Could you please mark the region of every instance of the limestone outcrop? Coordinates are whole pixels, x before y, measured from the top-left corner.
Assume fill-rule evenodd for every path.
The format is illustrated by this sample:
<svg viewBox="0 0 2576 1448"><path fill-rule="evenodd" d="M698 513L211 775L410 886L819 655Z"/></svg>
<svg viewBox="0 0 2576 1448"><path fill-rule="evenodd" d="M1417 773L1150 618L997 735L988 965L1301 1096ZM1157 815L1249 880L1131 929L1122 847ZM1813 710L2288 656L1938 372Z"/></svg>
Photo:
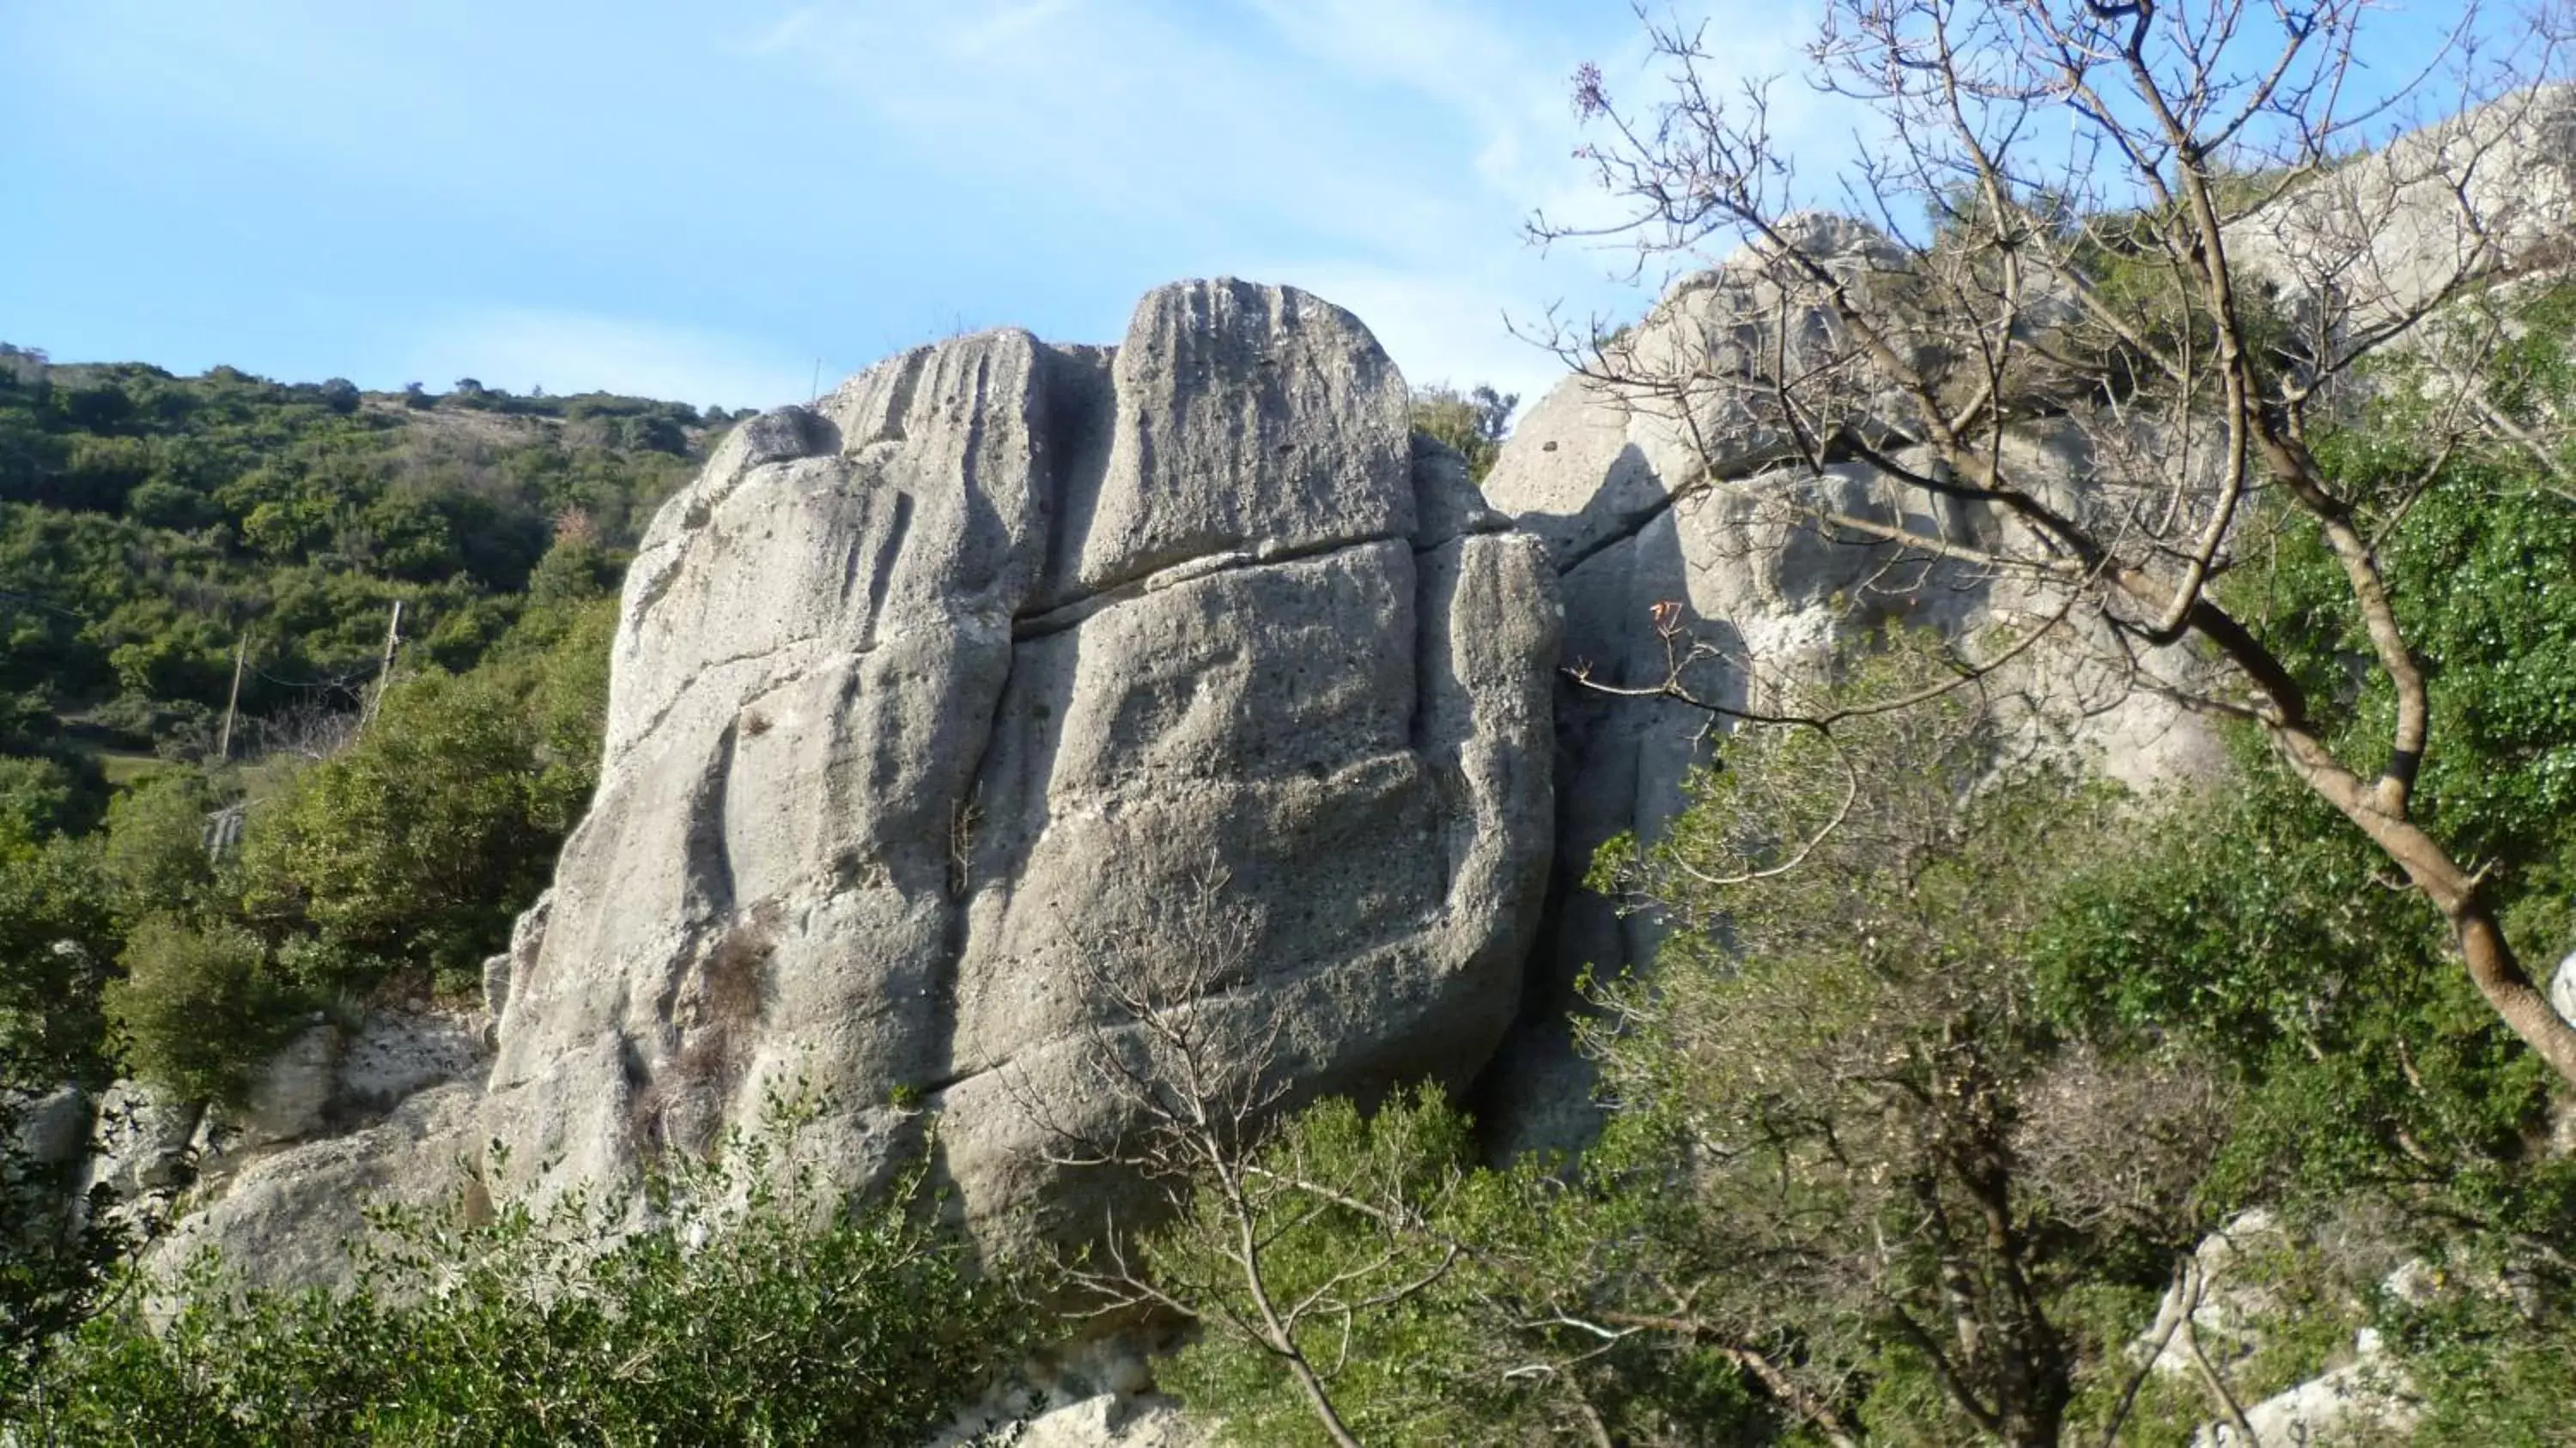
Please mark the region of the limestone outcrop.
<svg viewBox="0 0 2576 1448"><path fill-rule="evenodd" d="M1142 982L1178 950L1173 911L1221 875L1229 920L1228 971L1179 1004L1268 1046L1260 1067L1302 1094L1366 1091L1401 1078L1474 1074L1511 1020L1551 849L1551 673L1559 628L1554 573L1541 546L1481 504L1454 453L1411 438L1406 383L1356 318L1300 291L1215 280L1150 293L1117 348L1048 345L1020 330L959 338L890 358L818 402L746 423L656 519L629 573L618 634L602 785L561 859L546 917L489 985L501 1008L483 1122L507 1191L619 1176L658 1147L701 1147L761 1117L765 1100L818 1087L829 1099L797 1131L802 1152L852 1187L878 1180L929 1128L970 1217L987 1233L1094 1231L1101 1202L1079 1176L1051 1166L1033 1101L1093 1127L1110 1110L1084 1062L1124 1027L1102 986Z"/></svg>
<svg viewBox="0 0 2576 1448"><path fill-rule="evenodd" d="M2319 296L2351 309L2356 325L2382 324L2440 299L2463 273L2506 273L2565 264L2569 236L2576 231L2576 84L2558 83L2515 92L2397 138L2386 147L2312 179L2230 230L2231 260L2280 288L2293 306Z"/></svg>
<svg viewBox="0 0 2576 1448"><path fill-rule="evenodd" d="M1520 423L1485 483L1486 496L1544 542L1566 597L1565 668L1558 698L1559 847L1548 937L1534 966L1534 991L1561 1004L1575 975L1587 965L1611 972L1650 960L1658 928L1581 886L1595 849L1623 832L1651 840L1682 804L1688 771L1712 760L1727 723L1673 699L1622 697L1606 690L1654 690L1682 663L1681 681L1694 696L1736 709L1770 702L1778 683L1819 678L1835 649L1891 622L1927 628L1957 642L2033 621L2042 605L2011 580L1811 522L1819 510L1964 543L1994 533L1998 521L1962 506L1935 518L1916 515L1922 501L1857 461L1810 476L1787 440L1765 430L1762 411L1726 389L1678 390L1573 376L1555 386ZM2011 683L2015 701L2043 747L2071 750L2137 783L2189 773L2215 746L2206 729L2173 706L2089 673L2081 649L2032 658ZM1829 323L1814 313L1775 325L1782 301L1754 255L1682 280L1619 344L1618 369L1644 379L1727 371L1729 349L1770 347L1781 324L1790 350L1821 343ZM2015 476L2070 495L2097 438L2070 426L2033 429L2013 440ZM1802 243L1856 271L1902 265L1865 224L1812 216ZM1527 1081L1498 1083L1529 1096Z"/></svg>

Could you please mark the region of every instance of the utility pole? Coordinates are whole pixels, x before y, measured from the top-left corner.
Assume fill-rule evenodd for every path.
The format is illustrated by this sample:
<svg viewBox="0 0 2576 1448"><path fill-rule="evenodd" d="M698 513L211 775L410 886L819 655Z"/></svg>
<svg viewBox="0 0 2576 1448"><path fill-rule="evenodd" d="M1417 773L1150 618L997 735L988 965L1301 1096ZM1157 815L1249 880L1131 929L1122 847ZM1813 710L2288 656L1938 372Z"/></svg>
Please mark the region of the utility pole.
<svg viewBox="0 0 2576 1448"><path fill-rule="evenodd" d="M404 601L398 598L393 602L385 642L383 647L377 684L360 723L361 730L371 723L377 712L390 682L390 673L400 641L400 627Z"/></svg>
<svg viewBox="0 0 2576 1448"><path fill-rule="evenodd" d="M246 631L237 641L236 657L227 704L219 736L218 763L228 762L237 712L239 694L245 669L248 635Z"/></svg>

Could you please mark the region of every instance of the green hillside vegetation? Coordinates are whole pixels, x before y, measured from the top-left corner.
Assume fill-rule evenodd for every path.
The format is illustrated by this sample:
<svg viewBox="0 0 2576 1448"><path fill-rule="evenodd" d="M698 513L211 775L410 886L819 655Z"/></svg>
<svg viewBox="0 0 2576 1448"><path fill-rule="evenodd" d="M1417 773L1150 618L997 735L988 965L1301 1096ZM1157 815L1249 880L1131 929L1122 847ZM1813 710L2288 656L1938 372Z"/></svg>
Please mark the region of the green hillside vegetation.
<svg viewBox="0 0 2576 1448"><path fill-rule="evenodd" d="M35 1080L100 1080L122 1067L195 1095L229 1097L284 1023L394 984L411 991L460 988L538 889L593 783L616 587L628 548L655 504L684 480L730 415L630 397L517 397L464 381L451 394L364 394L348 384L282 385L223 368L189 379L141 365L53 366L36 352L0 348L0 930L10 948L0 986L0 1043ZM401 622L390 674L382 669L397 606Z"/></svg>
<svg viewBox="0 0 2576 1448"><path fill-rule="evenodd" d="M190 379L141 365L51 366L37 353L0 347L0 719L14 751L198 759L212 751L240 651L242 713L264 721L310 709L350 709L374 677L394 602L405 606L406 661L467 670L519 617L538 566L559 541L615 550L631 542L653 505L685 479L710 430L732 420L678 405L622 397L518 398L466 381L446 397L369 395L344 382L282 386L223 367ZM96 810L95 776L68 808Z"/></svg>

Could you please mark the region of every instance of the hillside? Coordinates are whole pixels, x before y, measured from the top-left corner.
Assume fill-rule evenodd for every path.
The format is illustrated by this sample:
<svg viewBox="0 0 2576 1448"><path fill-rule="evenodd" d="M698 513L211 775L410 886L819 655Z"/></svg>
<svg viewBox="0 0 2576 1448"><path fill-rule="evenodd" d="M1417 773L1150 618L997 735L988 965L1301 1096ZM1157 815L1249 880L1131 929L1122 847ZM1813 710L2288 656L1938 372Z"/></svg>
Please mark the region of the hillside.
<svg viewBox="0 0 2576 1448"><path fill-rule="evenodd" d="M376 676L393 604L403 605L401 662L465 671L517 620L548 553L561 543L615 555L731 419L677 404L614 396L522 397L465 383L445 395L364 393L344 382L281 385L224 367L187 379L144 364L50 364L42 353L0 346L0 700L11 753L47 752L73 768L83 808L95 816L97 778L81 760L107 760L126 778L144 756L196 761L214 750L239 654L241 743L355 709Z"/></svg>

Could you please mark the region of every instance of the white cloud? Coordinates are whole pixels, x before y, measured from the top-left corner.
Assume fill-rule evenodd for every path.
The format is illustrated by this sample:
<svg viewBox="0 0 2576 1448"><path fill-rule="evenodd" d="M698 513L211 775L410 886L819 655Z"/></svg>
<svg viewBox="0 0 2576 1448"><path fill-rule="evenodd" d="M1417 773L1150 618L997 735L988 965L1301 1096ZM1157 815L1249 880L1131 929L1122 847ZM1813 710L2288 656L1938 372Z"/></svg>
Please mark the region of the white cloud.
<svg viewBox="0 0 2576 1448"><path fill-rule="evenodd" d="M1551 353L1513 334L1505 314L1527 331L1560 302L1578 327L1597 314L1635 315L1678 263L1663 263L1629 286L1635 253L1617 242L1565 241L1541 255L1524 238L1533 211L1560 225L1606 227L1621 215L1573 152L1583 138L1570 101L1574 66L1597 61L1626 102L1650 102L1665 82L1633 17L1436 0L1240 0L1228 6L1119 0L824 0L776 21L770 64L792 64L828 78L878 136L948 168L958 184L1004 189L1040 219L1080 210L1134 233L1166 267L1298 283L1354 310L1417 382L1492 383L1532 401L1563 372ZM1746 74L1794 69L1813 6L1737 0L1681 0L1684 22L1707 15ZM1841 154L1804 86L1788 83L1775 114L1790 145ZM1043 233L1031 235L1032 261L1047 258Z"/></svg>
<svg viewBox="0 0 2576 1448"><path fill-rule="evenodd" d="M558 394L599 390L709 405L769 407L812 396L813 361L791 359L753 340L716 331L627 318L534 309L486 309L444 321L411 341L403 353L408 374L439 390L454 378L471 376L491 386L522 393L538 386Z"/></svg>

